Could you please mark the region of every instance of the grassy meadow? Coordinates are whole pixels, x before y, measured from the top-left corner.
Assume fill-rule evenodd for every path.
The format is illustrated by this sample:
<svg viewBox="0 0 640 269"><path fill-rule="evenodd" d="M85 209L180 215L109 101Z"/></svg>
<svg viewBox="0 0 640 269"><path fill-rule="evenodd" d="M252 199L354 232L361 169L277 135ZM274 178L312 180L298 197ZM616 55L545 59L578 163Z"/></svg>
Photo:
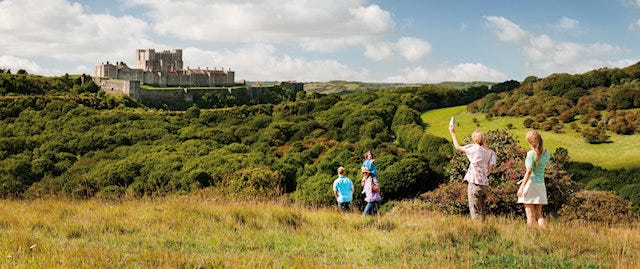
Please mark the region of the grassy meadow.
<svg viewBox="0 0 640 269"><path fill-rule="evenodd" d="M640 163L640 134L632 135L618 135L609 131L613 143L597 144L587 144L581 134L573 130L566 124L563 133L541 132L545 143L545 147L553 151L560 146L567 149L572 160L591 163L609 169L639 167ZM434 135L450 139L448 125L451 115L455 117L457 122L456 131L460 140L469 135L476 129L487 131L507 128L508 123L513 125L514 129L507 130L521 142L523 148L528 149L525 139L525 134L529 129L523 127L524 117L495 117L488 121L483 113L470 113L466 111L466 105L447 108L431 110L421 115L422 119L429 125L426 131ZM479 127L473 122L473 118L478 119Z"/></svg>
<svg viewBox="0 0 640 269"><path fill-rule="evenodd" d="M611 227L595 224L576 225L551 218L549 230L526 229L523 217L511 218L491 217L484 223L473 222L464 216L450 216L425 210L419 201L406 201L378 216L365 218L357 211L342 213L332 209L306 208L284 202L230 201L222 199L209 189L194 194L146 200L127 200L119 202L64 200L3 200L0 204L0 268L315 268L319 267L338 268L372 267L409 268L490 268L502 267L521 268L635 268L640 267L640 233L637 227Z"/></svg>

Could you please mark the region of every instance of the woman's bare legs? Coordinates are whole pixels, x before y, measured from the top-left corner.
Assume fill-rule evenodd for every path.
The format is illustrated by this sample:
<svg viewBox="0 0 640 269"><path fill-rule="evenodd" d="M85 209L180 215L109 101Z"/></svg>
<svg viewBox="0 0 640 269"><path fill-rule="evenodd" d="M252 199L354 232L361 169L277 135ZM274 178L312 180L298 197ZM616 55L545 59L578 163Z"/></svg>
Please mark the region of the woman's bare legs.
<svg viewBox="0 0 640 269"><path fill-rule="evenodd" d="M542 205L540 204L536 204L532 206L534 206L535 218L537 220L538 226L544 229L547 229L547 224L545 219L542 214Z"/></svg>
<svg viewBox="0 0 640 269"><path fill-rule="evenodd" d="M547 224L542 214L542 205L540 204L524 204L526 216L527 218L527 226L531 229L533 225L536 221L537 222L538 226L544 229L547 229Z"/></svg>
<svg viewBox="0 0 640 269"><path fill-rule="evenodd" d="M535 205L533 204L524 204L525 211L527 220L527 225L530 229L533 225L533 224L535 217Z"/></svg>

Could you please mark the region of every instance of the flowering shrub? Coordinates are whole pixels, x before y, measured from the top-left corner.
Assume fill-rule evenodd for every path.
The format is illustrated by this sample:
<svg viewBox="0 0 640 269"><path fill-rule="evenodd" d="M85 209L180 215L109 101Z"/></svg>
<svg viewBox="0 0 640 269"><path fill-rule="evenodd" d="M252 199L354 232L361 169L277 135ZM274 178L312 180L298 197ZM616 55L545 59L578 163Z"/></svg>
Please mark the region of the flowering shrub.
<svg viewBox="0 0 640 269"><path fill-rule="evenodd" d="M562 207L559 212L559 215L569 220L575 220L593 222L603 222L609 224L637 221L638 217L634 212L631 203L626 202L620 197L613 192L605 191L599 191L583 190L572 196Z"/></svg>

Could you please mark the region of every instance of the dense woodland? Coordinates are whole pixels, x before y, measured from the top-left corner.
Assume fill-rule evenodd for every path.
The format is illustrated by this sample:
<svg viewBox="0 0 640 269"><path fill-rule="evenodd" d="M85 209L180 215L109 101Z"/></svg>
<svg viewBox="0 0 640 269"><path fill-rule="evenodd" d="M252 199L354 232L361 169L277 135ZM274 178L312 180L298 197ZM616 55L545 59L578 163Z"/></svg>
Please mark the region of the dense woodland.
<svg viewBox="0 0 640 269"><path fill-rule="evenodd" d="M470 110L487 111L489 116L516 115L515 108L547 98L538 112L526 112L534 118L544 112L545 120L535 120L540 125L559 117L567 109L555 107L549 98L569 98L567 92L574 92L574 121L599 109L598 98L627 99L615 96L624 90L637 98L639 72L637 66L622 70L598 70L581 76L606 74L607 80L575 85L577 79L554 79L565 75L554 75L544 79L528 78L522 83L515 81L457 89L433 85L407 86L373 91L361 90L342 95L302 94L272 98L272 103L252 105L234 105L225 108L205 109L194 104L184 111L165 105L163 110L151 108L125 96L106 95L86 76L46 77L0 74L0 198L55 197L117 199L132 197L150 197L189 192L208 187L218 188L231 196L283 197L309 206L324 206L334 203L330 187L339 166L345 166L349 177L357 181L363 152L371 150L375 153L385 202L418 197L431 202L435 208L450 212L466 213L466 203L460 200L461 172L466 169L464 157L454 153L449 141L425 133L420 114L428 110L471 103ZM559 194L550 209L555 212L583 187L613 191L637 205L640 170L609 171L586 164L572 164L561 148L554 156L555 164L548 169L551 192ZM522 174L523 151L505 131L490 132L491 141L498 148L501 167L490 176L497 187L491 197L491 210L497 214L512 214L519 211L512 203L516 178ZM603 115L594 126L609 128L610 117L619 113L626 118L639 104L632 102L602 107ZM613 173L625 179L608 181ZM361 203L361 197L355 197L356 204Z"/></svg>

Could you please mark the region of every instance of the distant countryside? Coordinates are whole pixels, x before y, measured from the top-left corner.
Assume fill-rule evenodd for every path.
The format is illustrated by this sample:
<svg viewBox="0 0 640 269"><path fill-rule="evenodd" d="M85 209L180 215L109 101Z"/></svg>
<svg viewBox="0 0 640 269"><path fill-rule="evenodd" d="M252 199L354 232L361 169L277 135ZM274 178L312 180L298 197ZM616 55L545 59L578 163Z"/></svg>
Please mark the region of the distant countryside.
<svg viewBox="0 0 640 269"><path fill-rule="evenodd" d="M493 83L381 84L340 81L309 83L303 91L288 88L287 84L275 87L256 101L232 89L176 101L148 103L126 95L105 93L88 75L46 76L0 73L0 238L0 268L265 268L357 267L586 268L640 268L640 63L625 68L599 69L576 75L559 74ZM490 172L489 217L484 223L470 220L463 176L469 164L465 156L454 151L447 128L450 118L455 116L460 142L469 143L469 134L476 129L483 130L498 159L497 167ZM517 182L524 176L525 132L537 128L553 156L544 176L550 203L543 208L549 222L548 230L526 228L523 206L516 203ZM365 151L374 152L383 199L377 215L365 217L360 170ZM346 167L345 175L355 181L355 192L350 211L338 212L331 187L339 166Z"/></svg>

